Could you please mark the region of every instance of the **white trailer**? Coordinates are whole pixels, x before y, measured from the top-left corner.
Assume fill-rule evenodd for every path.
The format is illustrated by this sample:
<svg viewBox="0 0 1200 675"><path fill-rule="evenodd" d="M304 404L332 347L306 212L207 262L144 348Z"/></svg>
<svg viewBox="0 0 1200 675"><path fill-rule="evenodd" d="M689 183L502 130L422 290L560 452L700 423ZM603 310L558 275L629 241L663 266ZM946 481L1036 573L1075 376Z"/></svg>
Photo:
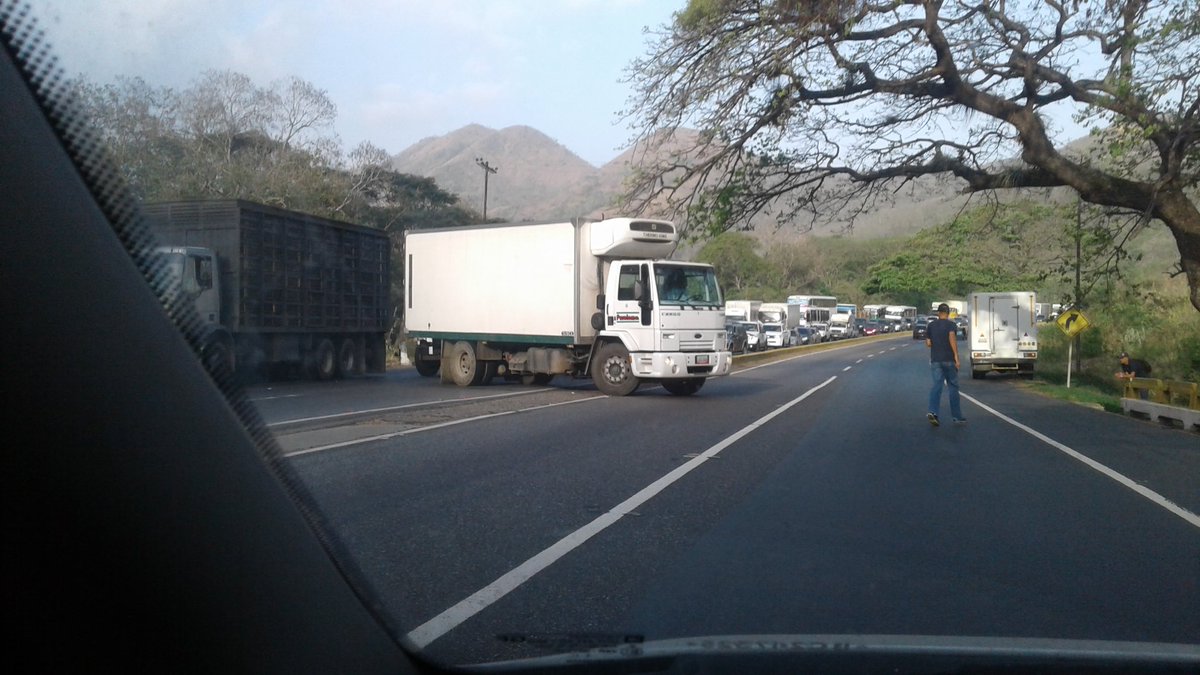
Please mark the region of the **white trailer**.
<svg viewBox="0 0 1200 675"><path fill-rule="evenodd" d="M732 357L726 346L724 304L715 273L710 265L662 260L676 248L677 232L670 222L625 218L533 224L499 224L411 231L405 236L405 329L417 342L413 363L423 376L441 372L442 380L464 386L483 384L497 375L541 384L558 374L590 378L607 395L629 395L644 381L660 382L672 394L689 395L699 390L707 377L729 374Z"/></svg>
<svg viewBox="0 0 1200 675"><path fill-rule="evenodd" d="M728 321L747 322L755 322L759 321L758 314L762 302L754 300L729 300L725 302L724 313Z"/></svg>
<svg viewBox="0 0 1200 675"><path fill-rule="evenodd" d="M955 318L959 316L966 315L968 310L968 303L964 301L948 300L931 302L931 308L930 313L934 315L937 313L937 309L940 304L946 304L950 309L949 318Z"/></svg>
<svg viewBox="0 0 1200 675"><path fill-rule="evenodd" d="M978 379L993 371L1032 374L1038 355L1036 309L1036 293L1022 292L973 293L970 298L969 309L970 365L973 378Z"/></svg>
<svg viewBox="0 0 1200 675"><path fill-rule="evenodd" d="M789 305L786 303L762 303L758 309L758 321L765 323L775 323L780 324L783 331L789 333L800 324L800 316L797 312L789 311Z"/></svg>

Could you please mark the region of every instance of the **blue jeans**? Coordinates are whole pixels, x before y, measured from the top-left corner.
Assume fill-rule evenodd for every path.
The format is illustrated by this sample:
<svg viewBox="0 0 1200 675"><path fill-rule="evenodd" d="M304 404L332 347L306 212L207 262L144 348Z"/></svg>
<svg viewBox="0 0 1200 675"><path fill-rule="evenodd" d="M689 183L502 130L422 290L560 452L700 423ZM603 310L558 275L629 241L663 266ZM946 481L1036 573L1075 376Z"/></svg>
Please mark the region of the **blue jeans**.
<svg viewBox="0 0 1200 675"><path fill-rule="evenodd" d="M935 415L939 414L941 397L944 383L948 386L949 392L948 394L951 414L954 419L962 419L958 379L958 371L953 361L948 362L931 362L932 387L929 396L929 411Z"/></svg>

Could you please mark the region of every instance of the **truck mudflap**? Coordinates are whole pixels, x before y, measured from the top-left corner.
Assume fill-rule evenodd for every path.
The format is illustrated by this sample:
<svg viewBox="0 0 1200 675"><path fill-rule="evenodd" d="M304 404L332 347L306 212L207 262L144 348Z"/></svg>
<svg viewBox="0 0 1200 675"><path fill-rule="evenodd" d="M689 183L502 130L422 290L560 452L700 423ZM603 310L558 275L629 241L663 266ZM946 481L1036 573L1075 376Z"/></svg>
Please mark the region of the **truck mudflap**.
<svg viewBox="0 0 1200 675"><path fill-rule="evenodd" d="M729 375L732 364L732 353L727 351L716 351L712 352L636 352L630 355L634 374L640 379L676 379L694 377L708 377Z"/></svg>

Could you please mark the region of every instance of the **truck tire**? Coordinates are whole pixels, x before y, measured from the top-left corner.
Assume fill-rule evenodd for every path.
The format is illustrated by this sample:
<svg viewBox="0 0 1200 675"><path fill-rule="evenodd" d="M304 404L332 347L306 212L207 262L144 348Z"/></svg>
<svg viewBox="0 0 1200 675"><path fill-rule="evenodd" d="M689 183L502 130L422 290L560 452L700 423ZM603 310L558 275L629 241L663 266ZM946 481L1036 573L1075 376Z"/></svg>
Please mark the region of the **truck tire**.
<svg viewBox="0 0 1200 675"><path fill-rule="evenodd" d="M607 342L599 348L592 366L592 377L598 389L603 393L610 396L624 396L633 393L638 387L640 382L634 374L629 354L622 344L615 342Z"/></svg>
<svg viewBox="0 0 1200 675"><path fill-rule="evenodd" d="M674 395L681 396L688 396L696 393L702 388L705 382L704 378L663 380L661 384L665 390Z"/></svg>
<svg viewBox="0 0 1200 675"><path fill-rule="evenodd" d="M308 369L310 376L317 380L324 381L333 379L337 374L337 356L332 341L323 337L317 344L315 348L309 355Z"/></svg>
<svg viewBox="0 0 1200 675"><path fill-rule="evenodd" d="M420 376L425 377L431 377L438 374L440 367L440 361L422 360L416 360L413 365Z"/></svg>
<svg viewBox="0 0 1200 675"><path fill-rule="evenodd" d="M499 368L499 362L495 361L486 361L481 364L483 373L479 384L486 385L490 383L497 375Z"/></svg>
<svg viewBox="0 0 1200 675"><path fill-rule="evenodd" d="M222 339L214 339L206 345L202 353L204 364L211 374L216 375L222 372L227 372L232 375L235 371L235 362L234 351L231 345Z"/></svg>
<svg viewBox="0 0 1200 675"><path fill-rule="evenodd" d="M357 373L359 369L358 351L355 342L353 338L344 338L341 343L338 350L337 366L337 376L340 377Z"/></svg>
<svg viewBox="0 0 1200 675"><path fill-rule="evenodd" d="M475 351L470 342L460 341L452 345L448 358L443 361L443 372L449 367L449 377L454 384L464 387L469 386L476 386L482 383L485 375L485 365L477 359Z"/></svg>

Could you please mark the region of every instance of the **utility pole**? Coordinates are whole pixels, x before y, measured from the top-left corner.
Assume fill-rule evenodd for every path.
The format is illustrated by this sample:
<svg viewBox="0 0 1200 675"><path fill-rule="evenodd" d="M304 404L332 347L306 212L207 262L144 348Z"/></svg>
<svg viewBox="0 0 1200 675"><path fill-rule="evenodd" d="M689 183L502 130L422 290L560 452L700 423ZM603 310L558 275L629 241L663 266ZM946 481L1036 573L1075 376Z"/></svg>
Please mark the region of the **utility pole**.
<svg viewBox="0 0 1200 675"><path fill-rule="evenodd" d="M484 169L484 183L483 206L483 219L486 224L487 220L487 206L488 182L489 174L494 174L498 172L498 168L490 166L487 161L482 158L476 158L476 163Z"/></svg>
<svg viewBox="0 0 1200 675"><path fill-rule="evenodd" d="M1082 215L1082 197L1077 200L1077 220L1075 232L1075 249L1076 247L1074 305L1074 309L1083 309L1081 282L1081 265ZM1076 361L1075 368L1081 370L1082 361L1081 338L1078 333L1074 338L1074 349Z"/></svg>

